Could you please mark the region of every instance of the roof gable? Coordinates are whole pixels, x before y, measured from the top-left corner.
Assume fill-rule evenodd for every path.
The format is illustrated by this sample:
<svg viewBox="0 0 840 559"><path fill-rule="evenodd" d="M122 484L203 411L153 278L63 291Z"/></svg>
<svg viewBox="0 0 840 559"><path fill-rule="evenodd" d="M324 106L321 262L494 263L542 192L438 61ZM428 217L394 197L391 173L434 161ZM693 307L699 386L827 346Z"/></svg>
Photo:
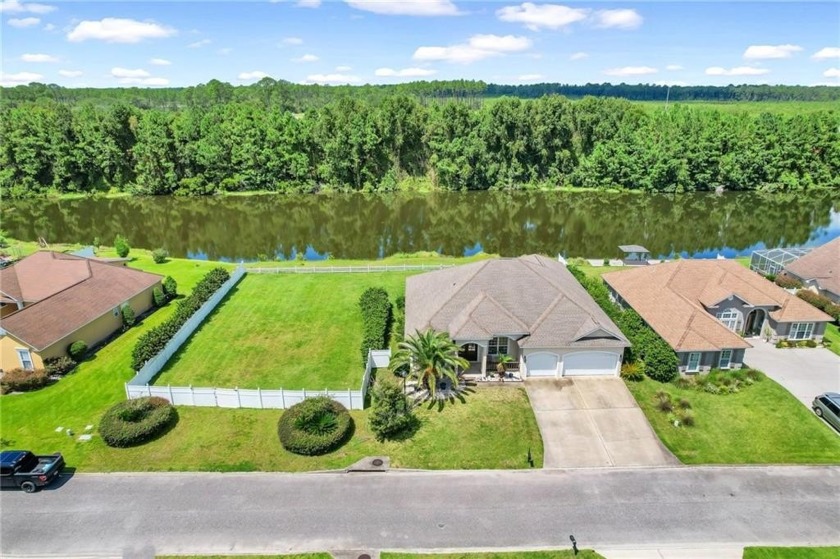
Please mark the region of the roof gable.
<svg viewBox="0 0 840 559"><path fill-rule="evenodd" d="M786 266L785 270L806 281L815 281L819 288L840 295L840 237L839 237L815 249Z"/></svg>

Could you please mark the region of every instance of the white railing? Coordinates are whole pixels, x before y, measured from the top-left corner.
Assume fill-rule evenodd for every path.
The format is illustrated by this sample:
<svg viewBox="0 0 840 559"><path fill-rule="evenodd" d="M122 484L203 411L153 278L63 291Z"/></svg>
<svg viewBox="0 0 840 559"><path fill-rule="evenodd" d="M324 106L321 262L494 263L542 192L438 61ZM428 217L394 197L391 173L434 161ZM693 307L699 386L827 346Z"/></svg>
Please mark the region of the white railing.
<svg viewBox="0 0 840 559"><path fill-rule="evenodd" d="M147 385L163 368L167 362L213 310L244 275L246 271L241 265L232 273L230 278L187 320L159 353L145 363L128 385Z"/></svg>
<svg viewBox="0 0 840 559"><path fill-rule="evenodd" d="M427 265L423 264L417 264L413 265L406 264L402 265L378 265L356 266L314 266L308 267L304 266L286 267L249 267L247 272L258 274L280 274L284 273L299 274L330 273L367 273L417 271L437 270L441 269L454 267L454 264Z"/></svg>
<svg viewBox="0 0 840 559"><path fill-rule="evenodd" d="M364 409L365 399L370 382L370 377L373 369L387 367L390 361L390 350L370 350L363 377L361 390L288 390L284 389L268 390L259 389L182 387L141 385L126 383L125 388L128 399L151 396L162 397L175 405L207 407L269 409L285 409L310 397L327 396L339 402L347 408L357 410Z"/></svg>

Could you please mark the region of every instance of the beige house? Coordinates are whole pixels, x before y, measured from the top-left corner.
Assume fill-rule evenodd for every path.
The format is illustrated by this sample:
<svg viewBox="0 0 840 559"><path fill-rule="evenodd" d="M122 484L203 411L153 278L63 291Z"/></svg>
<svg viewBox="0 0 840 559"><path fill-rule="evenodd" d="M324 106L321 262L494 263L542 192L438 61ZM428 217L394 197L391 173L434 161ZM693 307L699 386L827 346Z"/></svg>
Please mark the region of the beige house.
<svg viewBox="0 0 840 559"><path fill-rule="evenodd" d="M161 276L95 260L49 251L41 251L31 255L11 266L0 270L0 370L43 368L43 360L66 355L69 347L75 341L82 340L90 347L96 346L122 327L121 307L129 304L138 316L153 306L153 289L161 284Z"/></svg>
<svg viewBox="0 0 840 559"><path fill-rule="evenodd" d="M493 259L408 277L406 287L406 335L430 328L447 333L461 349L459 354L471 363L470 373L485 374L503 354L512 357L525 377L555 377L581 375L619 375L624 349L630 343L562 263L542 256L532 255L518 258Z"/></svg>
<svg viewBox="0 0 840 559"><path fill-rule="evenodd" d="M725 369L742 367L745 349L752 347L748 338L761 337L771 340L782 338L797 340L820 340L831 317L733 260L679 260L657 265L607 273L602 276L620 306L633 308L674 350L680 359L680 372L692 373L717 368Z"/></svg>
<svg viewBox="0 0 840 559"><path fill-rule="evenodd" d="M830 299L834 302L840 304L840 236L832 241L812 250L807 254L790 263L784 268L783 275L789 276L802 282L804 286Z"/></svg>

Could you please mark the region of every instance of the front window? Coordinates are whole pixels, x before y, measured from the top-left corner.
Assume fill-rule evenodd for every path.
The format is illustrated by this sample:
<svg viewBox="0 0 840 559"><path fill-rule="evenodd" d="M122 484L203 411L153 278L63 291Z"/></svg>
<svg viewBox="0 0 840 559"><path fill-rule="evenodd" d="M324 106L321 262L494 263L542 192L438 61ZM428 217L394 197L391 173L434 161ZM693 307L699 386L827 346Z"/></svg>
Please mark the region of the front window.
<svg viewBox="0 0 840 559"><path fill-rule="evenodd" d="M716 314L717 319L721 321L726 327L733 331L736 331L738 326L739 313L733 309L728 309Z"/></svg>
<svg viewBox="0 0 840 559"><path fill-rule="evenodd" d="M721 351L719 363L719 369L729 369L731 364L732 350L730 349L726 349Z"/></svg>
<svg viewBox="0 0 840 559"><path fill-rule="evenodd" d="M701 353L697 352L689 353L686 370L688 372L695 372L699 371L700 364L701 358Z"/></svg>
<svg viewBox="0 0 840 559"><path fill-rule="evenodd" d="M488 347L488 355L492 356L503 355L501 354L508 355L508 343L509 339L506 337L495 337L490 340Z"/></svg>
<svg viewBox="0 0 840 559"><path fill-rule="evenodd" d="M812 335L813 329L813 323L793 323L790 329L789 338L795 340L803 340L810 339Z"/></svg>
<svg viewBox="0 0 840 559"><path fill-rule="evenodd" d="M33 363L30 351L27 349L17 349L19 359L21 366L24 370L34 370L34 363Z"/></svg>

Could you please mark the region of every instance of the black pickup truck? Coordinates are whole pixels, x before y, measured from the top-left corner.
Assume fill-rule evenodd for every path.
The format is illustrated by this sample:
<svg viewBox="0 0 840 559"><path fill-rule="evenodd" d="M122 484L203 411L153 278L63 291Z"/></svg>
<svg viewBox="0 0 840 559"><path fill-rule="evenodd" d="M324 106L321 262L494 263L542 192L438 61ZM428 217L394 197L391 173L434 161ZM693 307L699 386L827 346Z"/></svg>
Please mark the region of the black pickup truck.
<svg viewBox="0 0 840 559"><path fill-rule="evenodd" d="M38 456L29 451L12 450L0 452L0 487L17 487L28 493L33 493L39 488L47 485L57 478L62 469L65 465L65 461L60 453L50 455Z"/></svg>

